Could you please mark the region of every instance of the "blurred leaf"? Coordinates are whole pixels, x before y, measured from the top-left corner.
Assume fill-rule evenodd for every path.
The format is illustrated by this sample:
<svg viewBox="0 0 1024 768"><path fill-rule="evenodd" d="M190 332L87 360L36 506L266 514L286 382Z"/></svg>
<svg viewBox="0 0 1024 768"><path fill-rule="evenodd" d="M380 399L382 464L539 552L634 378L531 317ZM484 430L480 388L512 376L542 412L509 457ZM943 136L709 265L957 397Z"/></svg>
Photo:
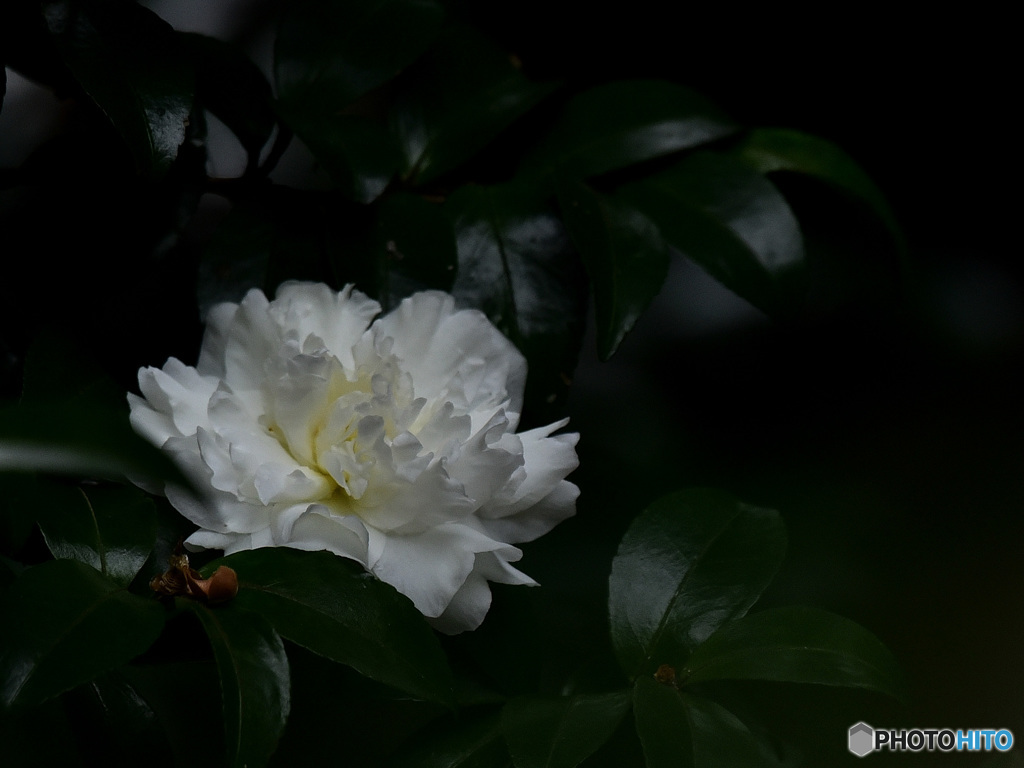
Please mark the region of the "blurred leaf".
<svg viewBox="0 0 1024 768"><path fill-rule="evenodd" d="M442 705L426 703L364 677L354 670L286 641L291 681L292 705L286 729L271 761L271 766L290 768L297 765L330 766L339 761L339 744L344 744L344 764L361 768L380 768L405 744L422 741L425 727L448 711Z"/></svg>
<svg viewBox="0 0 1024 768"><path fill-rule="evenodd" d="M35 402L0 408L0 471L36 471L74 476L119 480L129 478L142 481L170 480L189 487L189 483L167 456L135 433L129 424L127 411L95 407L83 400L70 402Z"/></svg>
<svg viewBox="0 0 1024 768"><path fill-rule="evenodd" d="M194 66L196 77L196 98L199 104L215 115L232 131L248 154L250 166L258 161L261 149L269 139L276 123L276 116L272 106L272 91L263 73L238 47L218 39L195 33L177 33L180 41Z"/></svg>
<svg viewBox="0 0 1024 768"><path fill-rule="evenodd" d="M536 190L528 186L513 183L489 187L466 185L455 192L444 204L454 226L458 249L458 272L451 290L460 306L478 307L525 354L529 364L526 397L527 407L537 410L565 395L581 346L587 302L585 276L562 223Z"/></svg>
<svg viewBox="0 0 1024 768"><path fill-rule="evenodd" d="M223 718L217 704L222 695L218 679L216 663L212 658L208 660L151 664L131 664L117 671L152 710L169 744L173 765L190 768L224 768ZM194 638L206 645L199 623L195 621L197 632ZM172 621L164 635L173 633Z"/></svg>
<svg viewBox="0 0 1024 768"><path fill-rule="evenodd" d="M901 248L903 244L901 230L884 195L864 170L842 149L826 139L797 131L778 128L759 128L751 131L734 151L737 156L762 173L785 171L811 176L835 187L866 204L878 217L892 234Z"/></svg>
<svg viewBox="0 0 1024 768"><path fill-rule="evenodd" d="M392 107L392 125L403 152L402 177L421 184L437 177L466 161L491 142L516 119L530 110L555 89L554 85L532 83L515 67L508 56L473 28L453 25L443 31L435 47L403 77Z"/></svg>
<svg viewBox="0 0 1024 768"><path fill-rule="evenodd" d="M696 263L725 286L761 309L771 312L791 306L806 274L803 240L798 223L787 202L773 184L741 162L725 155L702 152L687 157L666 170L624 186L619 193L655 223L669 244Z"/></svg>
<svg viewBox="0 0 1024 768"><path fill-rule="evenodd" d="M197 285L197 301L200 315L205 318L211 308L221 302L239 302L251 288L265 288L270 258L278 228L264 213L265 206L251 202L239 202L234 205L210 238L200 256Z"/></svg>
<svg viewBox="0 0 1024 768"><path fill-rule="evenodd" d="M25 570L0 602L0 702L6 707L25 707L32 706L127 662L147 649L158 636L164 624L164 611L158 602L133 596L86 564L71 560L52 560Z"/></svg>
<svg viewBox="0 0 1024 768"><path fill-rule="evenodd" d="M90 758L90 764L101 764L106 767L136 768L143 754L148 768L173 765L169 744L154 712L133 686L117 670L100 676L91 682L65 693L63 697L66 708L75 714L70 724L77 737L80 750Z"/></svg>
<svg viewBox="0 0 1024 768"><path fill-rule="evenodd" d="M381 120L362 115L338 114L315 114L294 109L282 103L277 109L281 117L302 140L325 169L340 192L350 199L362 203L370 203L381 195L398 170L401 162L400 152L395 140Z"/></svg>
<svg viewBox="0 0 1024 768"><path fill-rule="evenodd" d="M423 53L437 34L443 17L442 7L432 0L338 0L327 4L313 0L303 0L287 4L277 31L274 52L274 69L279 98L293 109L320 114L334 114L367 92L391 79Z"/></svg>
<svg viewBox="0 0 1024 768"><path fill-rule="evenodd" d="M695 91L677 84L656 80L628 80L603 84L578 94L567 103L559 119L537 149L525 162L526 167L555 171L567 177L586 178L719 139L735 132L737 125L715 105Z"/></svg>
<svg viewBox="0 0 1024 768"><path fill-rule="evenodd" d="M777 513L741 504L727 493L695 488L659 498L634 520L622 540L613 563L609 584L609 606L612 638L620 664L628 674L639 675L651 672L660 665L667 663L678 670L691 652L727 621L745 615L774 576L783 559L786 543L785 529Z"/></svg>
<svg viewBox="0 0 1024 768"><path fill-rule="evenodd" d="M429 726L423 738L413 738L415 746L401 751L388 765L394 768L512 768L513 764L501 736L499 715L463 716L454 726L445 728Z"/></svg>
<svg viewBox="0 0 1024 768"><path fill-rule="evenodd" d="M902 673L894 657L874 635L850 620L812 607L792 606L766 610L744 617L724 626L692 653L684 671L687 682L723 679L749 679L809 683L870 689L901 699L905 693Z"/></svg>
<svg viewBox="0 0 1024 768"><path fill-rule="evenodd" d="M283 644L275 629L260 615L244 609L233 602L215 609L195 602L189 604L196 612L211 642L221 682L227 763L234 768L260 768L267 763L283 731L290 707L290 691L288 663Z"/></svg>
<svg viewBox="0 0 1024 768"><path fill-rule="evenodd" d="M81 487L53 486L47 490L48 505L40 508L39 524L48 547L55 558L77 560L93 567L118 584L127 586L142 567L154 545L156 532L154 504L148 496L133 487L92 487L87 490Z"/></svg>
<svg viewBox="0 0 1024 768"><path fill-rule="evenodd" d="M437 34L444 12L433 0L376 0L370 3L349 1L326 4L308 1L290 4L282 17L275 45L275 74L279 96L278 112L326 169L345 196L366 204L378 198L401 165L401 151L374 108L341 111L370 90L386 82L421 55Z"/></svg>
<svg viewBox="0 0 1024 768"><path fill-rule="evenodd" d="M511 754L517 768L573 768L598 749L613 733L629 708L630 696L628 690L609 694L552 698L522 697L510 701L502 710L502 728Z"/></svg>
<svg viewBox="0 0 1024 768"><path fill-rule="evenodd" d="M609 359L624 338L661 288L667 275L669 260L667 247L656 225L636 209L619 200L601 195L582 183L559 180L557 194L567 229L586 266L592 283L595 303L598 355L603 360Z"/></svg>
<svg viewBox="0 0 1024 768"><path fill-rule="evenodd" d="M206 577L222 563L236 569L241 589L232 603L263 615L282 636L314 652L348 666L373 679L422 698L448 703L453 701L451 672L435 635L411 602L389 585L368 574L356 563L328 552L307 552L285 548L266 548L240 552L208 564L201 571Z"/></svg>
<svg viewBox="0 0 1024 768"><path fill-rule="evenodd" d="M367 269L363 262L368 256L349 247L353 229L365 228L366 207L342 201L337 194L296 190L280 186L266 186L258 193L235 203L212 236L200 258L197 299L202 317L214 304L224 301L239 302L250 288L259 288L272 298L279 283L286 279L310 280L330 283L337 288L352 280L352 273Z"/></svg>
<svg viewBox="0 0 1024 768"><path fill-rule="evenodd" d="M62 56L83 88L104 112L125 140L139 172L149 177L161 177L173 162L184 139L193 97L193 74L187 67L172 28L150 11L133 3L91 3L56 0L42 4L46 20Z"/></svg>
<svg viewBox="0 0 1024 768"><path fill-rule="evenodd" d="M633 705L637 731L642 742L647 768L717 768L721 766L752 767L763 764L758 743L744 724L727 710L710 700L680 692L645 675L636 679Z"/></svg>
<svg viewBox="0 0 1024 768"><path fill-rule="evenodd" d="M457 260L456 243L451 224L439 205L412 194L398 193L384 199L377 208L375 235L375 246L377 267L376 296L386 313L402 299L417 291L429 289L450 290L454 279Z"/></svg>

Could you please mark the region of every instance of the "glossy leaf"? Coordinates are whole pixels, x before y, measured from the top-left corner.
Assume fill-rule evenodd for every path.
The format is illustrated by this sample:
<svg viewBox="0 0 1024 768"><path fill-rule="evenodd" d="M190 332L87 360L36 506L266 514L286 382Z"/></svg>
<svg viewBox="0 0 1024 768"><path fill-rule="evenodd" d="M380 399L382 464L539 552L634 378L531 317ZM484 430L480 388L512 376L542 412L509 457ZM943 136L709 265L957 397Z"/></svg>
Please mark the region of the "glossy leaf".
<svg viewBox="0 0 1024 768"><path fill-rule="evenodd" d="M661 497L636 518L623 538L613 563L609 584L611 634L619 662L628 675L651 673L663 663L679 669L689 653L729 620L745 615L779 569L786 548L785 530L777 512L743 505L726 493L698 488Z"/></svg>
<svg viewBox="0 0 1024 768"><path fill-rule="evenodd" d="M147 495L131 487L81 487L55 486L47 489L48 505L39 508L42 515L38 521L48 547L55 558L77 560L91 566L120 585L128 586L146 561L155 542L156 525L154 504Z"/></svg>
<svg viewBox="0 0 1024 768"><path fill-rule="evenodd" d="M0 700L4 707L25 707L34 705L127 662L147 649L160 633L164 623L164 611L158 602L134 596L87 565L73 560L52 560L27 569L7 592L0 604Z"/></svg>
<svg viewBox="0 0 1024 768"><path fill-rule="evenodd" d="M433 0L339 0L327 4L310 0L289 3L281 19L275 40L274 69L279 98L293 109L320 114L335 113L369 91L391 79L426 50L437 33L443 17L443 9Z"/></svg>
<svg viewBox="0 0 1024 768"><path fill-rule="evenodd" d="M409 193L396 193L385 198L377 208L373 247L376 258L376 297L386 312L398 304L401 299L417 291L431 289L450 291L455 274L457 259L456 243L451 224L439 205Z"/></svg>
<svg viewBox="0 0 1024 768"><path fill-rule="evenodd" d="M539 410L545 405L559 400L566 392L581 345L587 301L585 275L562 223L536 190L524 185L513 183L489 187L467 185L456 191L444 204L454 227L458 250L458 272L451 290L460 306L478 307L527 356L529 367L526 396L527 406Z"/></svg>
<svg viewBox="0 0 1024 768"><path fill-rule="evenodd" d="M753 768L764 763L757 742L745 725L729 711L712 701L676 690L645 675L635 681L633 706L636 726L643 748L647 768L717 768L722 767Z"/></svg>
<svg viewBox="0 0 1024 768"><path fill-rule="evenodd" d="M267 620L233 602L225 606L212 608L194 603L190 604L195 610L210 640L217 666L221 684L227 764L233 768L259 768L267 763L282 733L290 707L290 689L288 663L282 640Z"/></svg>
<svg viewBox="0 0 1024 768"><path fill-rule="evenodd" d="M196 100L217 117L232 131L249 155L250 165L258 161L261 149L269 139L275 126L276 116L272 106L272 94L270 86L260 69L236 46L208 36L192 33L178 33L180 42L193 64L196 75Z"/></svg>
<svg viewBox="0 0 1024 768"><path fill-rule="evenodd" d="M567 103L561 116L538 148L526 161L527 168L554 171L569 177L586 178L675 152L705 144L735 133L737 126L722 110L695 91L678 84L655 80L628 80L607 83L580 93Z"/></svg>
<svg viewBox="0 0 1024 768"><path fill-rule="evenodd" d="M236 569L241 586L234 604L265 616L280 635L316 653L352 667L368 677L422 698L448 703L453 700L451 672L435 635L409 600L387 584L366 573L358 564L327 552L307 552L284 548L266 548L236 553L206 566L201 572L207 576L222 563Z"/></svg>
<svg viewBox="0 0 1024 768"><path fill-rule="evenodd" d="M422 739L417 739L415 746L403 750L387 764L391 768L512 768L513 764L501 736L499 715L465 716L454 726L434 729Z"/></svg>
<svg viewBox="0 0 1024 768"><path fill-rule="evenodd" d="M573 768L597 750L609 738L629 709L630 699L628 690L609 694L551 698L521 697L510 701L502 710L502 729L511 754L517 768Z"/></svg>
<svg viewBox="0 0 1024 768"><path fill-rule="evenodd" d="M102 406L90 408L86 401L67 402L35 402L0 409L0 471L36 471L74 476L121 480L131 478L148 481L171 480L188 485L179 470L167 456L135 433L129 425L127 409L110 410Z"/></svg>
<svg viewBox="0 0 1024 768"><path fill-rule="evenodd" d="M392 107L392 125L403 152L402 178L420 183L434 179L469 159L495 139L510 124L535 106L554 89L554 85L533 83L522 74L502 51L472 28L453 25L445 30L432 50L404 77Z"/></svg>
<svg viewBox="0 0 1024 768"><path fill-rule="evenodd" d="M737 159L704 151L688 157L668 169L624 186L619 193L656 223L668 243L697 264L728 288L760 308L770 312L790 306L805 277L806 265L802 235L798 223L787 202L773 184Z"/></svg>
<svg viewBox="0 0 1024 768"><path fill-rule="evenodd" d="M603 361L609 359L663 285L668 270L669 260L667 247L656 225L635 208L617 199L601 195L583 183L559 181L557 193L566 226L574 244L582 257L592 282L595 305L598 354Z"/></svg>
<svg viewBox="0 0 1024 768"><path fill-rule="evenodd" d="M904 694L903 676L894 657L874 635L853 621L806 605L760 611L723 626L691 655L684 672L688 682L722 679L772 680L871 689L899 698Z"/></svg>
<svg viewBox="0 0 1024 768"><path fill-rule="evenodd" d="M172 28L149 10L137 5L75 3L68 0L56 0L42 5L49 29L63 58L82 87L104 112L125 140L139 172L150 177L160 177L168 170L184 140L193 98L193 74L187 66Z"/></svg>
<svg viewBox="0 0 1024 768"><path fill-rule="evenodd" d="M884 195L867 173L841 148L826 139L794 130L778 128L759 128L751 131L734 151L737 156L762 173L785 171L811 176L835 187L866 204L892 233L898 243L902 244L901 230Z"/></svg>

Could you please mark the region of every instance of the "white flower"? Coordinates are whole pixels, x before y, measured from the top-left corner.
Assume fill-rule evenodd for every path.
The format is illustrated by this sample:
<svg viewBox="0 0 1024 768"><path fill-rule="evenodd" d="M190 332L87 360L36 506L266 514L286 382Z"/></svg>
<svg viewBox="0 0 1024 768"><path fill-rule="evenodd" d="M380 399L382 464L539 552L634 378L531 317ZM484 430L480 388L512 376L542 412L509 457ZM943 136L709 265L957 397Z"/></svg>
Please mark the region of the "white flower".
<svg viewBox="0 0 1024 768"><path fill-rule="evenodd" d="M186 542L191 549L220 548L227 553L267 546L329 551L353 559L409 597L437 628L452 633L478 627L490 605L489 582L536 584L512 565L523 553L514 544L532 540L574 513L578 488L564 479L577 465L576 434L551 435L567 421L516 434L527 367L521 353L477 310L456 310L452 296L439 292L418 293L375 321L381 306L349 285L338 294L322 284L290 282L281 286L273 302L254 289L238 304L219 304L210 311L198 363L194 369L171 357L162 369L144 368L138 373L142 397L129 394L132 424L139 433L171 453L187 474L210 494L199 500L171 484L165 489L171 504L200 528Z"/></svg>

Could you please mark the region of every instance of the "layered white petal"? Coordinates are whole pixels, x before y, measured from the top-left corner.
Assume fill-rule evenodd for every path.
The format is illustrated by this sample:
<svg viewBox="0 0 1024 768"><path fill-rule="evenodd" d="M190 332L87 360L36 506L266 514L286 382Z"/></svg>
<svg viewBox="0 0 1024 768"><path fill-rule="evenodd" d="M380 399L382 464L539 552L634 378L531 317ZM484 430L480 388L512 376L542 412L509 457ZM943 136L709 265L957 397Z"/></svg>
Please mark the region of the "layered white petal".
<svg viewBox="0 0 1024 768"><path fill-rule="evenodd" d="M520 352L477 310L457 310L451 295L425 292L405 299L394 312L374 320L381 306L349 286L339 293L319 284L293 282L282 285L274 302L255 289L239 303L213 306L196 369L171 358L162 369L146 368L138 374L142 397L129 395L132 425L142 436L167 450L196 485L207 490L200 499L174 485L165 489L170 502L199 528L187 541L189 548L216 548L231 552L266 546L328 551L355 560L409 597L439 630L453 633L477 627L490 607L490 582L534 584L511 564L523 554L514 544L534 539L574 513L577 487L564 479L576 466L576 435L553 435L565 421L516 435L527 366Z"/></svg>

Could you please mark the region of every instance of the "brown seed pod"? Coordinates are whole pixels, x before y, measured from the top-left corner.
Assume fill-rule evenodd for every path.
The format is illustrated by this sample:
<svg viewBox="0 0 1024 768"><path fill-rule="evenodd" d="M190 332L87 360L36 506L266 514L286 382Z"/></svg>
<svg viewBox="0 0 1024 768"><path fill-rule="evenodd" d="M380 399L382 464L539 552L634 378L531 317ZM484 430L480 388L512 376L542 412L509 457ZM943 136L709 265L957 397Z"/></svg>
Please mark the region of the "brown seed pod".
<svg viewBox="0 0 1024 768"><path fill-rule="evenodd" d="M207 579L202 579L201 574L190 566L187 554L183 553L179 548L169 558L169 569L162 574L155 577L150 581L150 588L161 596L185 597L211 604L223 603L233 598L238 593L238 579L235 571L228 566L221 566Z"/></svg>
<svg viewBox="0 0 1024 768"><path fill-rule="evenodd" d="M674 668L666 663L659 666L654 675L655 680L660 683L672 687L677 687L676 682L676 672Z"/></svg>

